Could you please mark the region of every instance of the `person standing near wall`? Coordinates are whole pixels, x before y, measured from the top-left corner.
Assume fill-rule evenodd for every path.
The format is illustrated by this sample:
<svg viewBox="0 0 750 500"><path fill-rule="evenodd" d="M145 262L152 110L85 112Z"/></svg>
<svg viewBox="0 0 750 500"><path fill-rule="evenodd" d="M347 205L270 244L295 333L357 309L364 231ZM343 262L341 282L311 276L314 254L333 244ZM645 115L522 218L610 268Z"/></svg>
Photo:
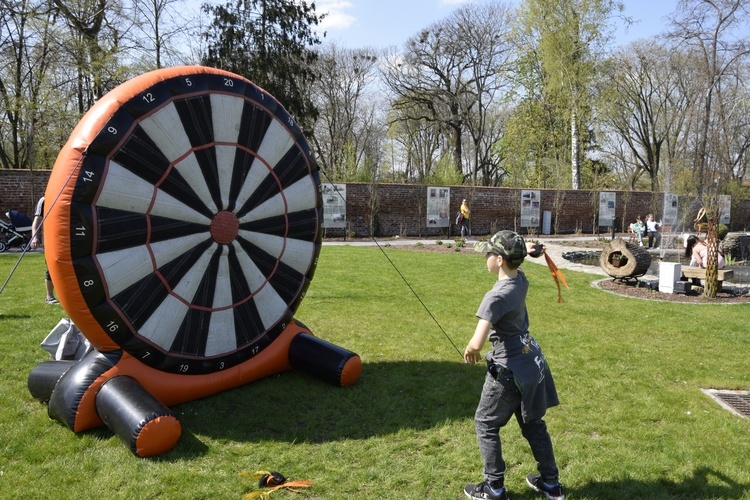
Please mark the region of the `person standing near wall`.
<svg viewBox="0 0 750 500"><path fill-rule="evenodd" d="M647 214L646 225L648 240L648 248L659 248L661 236L660 238L659 231L661 224L655 221L653 214Z"/></svg>
<svg viewBox="0 0 750 500"><path fill-rule="evenodd" d="M43 246L43 232L44 206L45 198L43 195L37 203L34 213L34 218L32 224L32 236L29 245L32 250ZM58 302L54 295L54 288L49 271L47 268L45 276L46 302L48 304L58 304Z"/></svg>
<svg viewBox="0 0 750 500"><path fill-rule="evenodd" d="M461 221L461 238L471 237L470 220L470 210L467 203L467 199L463 199L460 207Z"/></svg>

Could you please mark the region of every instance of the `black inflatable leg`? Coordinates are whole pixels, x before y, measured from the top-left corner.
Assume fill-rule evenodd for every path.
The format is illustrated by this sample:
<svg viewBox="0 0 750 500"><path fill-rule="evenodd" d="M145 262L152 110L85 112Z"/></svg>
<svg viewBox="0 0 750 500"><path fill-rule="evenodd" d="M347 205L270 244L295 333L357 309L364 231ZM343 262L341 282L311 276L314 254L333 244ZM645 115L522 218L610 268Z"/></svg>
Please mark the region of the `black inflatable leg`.
<svg viewBox="0 0 750 500"><path fill-rule="evenodd" d="M48 402L57 383L64 374L71 368L75 361L61 360L52 360L43 362L34 367L29 374L27 383L31 395L38 400L44 403Z"/></svg>
<svg viewBox="0 0 750 500"><path fill-rule="evenodd" d="M93 383L103 374L114 366L121 357L121 351L105 353L95 351L73 364L60 378L49 398L48 412L49 416L63 423L76 433L87 429L94 425L100 425L95 415L91 412L94 422L84 421L88 419L80 416L79 407L85 394L89 391ZM86 416L89 412L81 412Z"/></svg>
<svg viewBox="0 0 750 500"><path fill-rule="evenodd" d="M172 449L181 435L181 425L170 409L152 395L133 378L128 376L116 376L104 382L96 396L96 410L103 421L128 447L136 455L142 457L158 455Z"/></svg>
<svg viewBox="0 0 750 500"><path fill-rule="evenodd" d="M353 384L358 379L361 372L361 359L357 354L308 334L300 333L292 340L289 350L289 361L293 368L303 370L325 381L338 386L347 386Z"/></svg>

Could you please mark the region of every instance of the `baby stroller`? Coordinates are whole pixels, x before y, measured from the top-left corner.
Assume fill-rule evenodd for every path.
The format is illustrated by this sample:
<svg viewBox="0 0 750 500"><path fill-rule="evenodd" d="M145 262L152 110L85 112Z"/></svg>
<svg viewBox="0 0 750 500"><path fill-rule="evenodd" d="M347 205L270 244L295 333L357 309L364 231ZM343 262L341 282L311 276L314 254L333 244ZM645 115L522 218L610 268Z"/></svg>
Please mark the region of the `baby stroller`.
<svg viewBox="0 0 750 500"><path fill-rule="evenodd" d="M11 222L0 220L0 252L4 252L9 248L16 246L26 247L30 240L30 235L32 228L32 221L23 213L15 210L11 210L5 214Z"/></svg>

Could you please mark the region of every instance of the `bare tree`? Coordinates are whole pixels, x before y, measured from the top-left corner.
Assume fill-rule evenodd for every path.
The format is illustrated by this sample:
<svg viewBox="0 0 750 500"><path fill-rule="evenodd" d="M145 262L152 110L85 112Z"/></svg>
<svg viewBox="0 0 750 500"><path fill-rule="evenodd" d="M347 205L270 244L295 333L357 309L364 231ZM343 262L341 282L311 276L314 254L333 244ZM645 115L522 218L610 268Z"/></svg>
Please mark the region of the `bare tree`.
<svg viewBox="0 0 750 500"><path fill-rule="evenodd" d="M45 122L45 112L49 103L46 91L47 78L55 59L53 41L55 12L45 0L0 0L0 53L3 57L0 69L0 164L5 168L33 168L37 135Z"/></svg>
<svg viewBox="0 0 750 500"><path fill-rule="evenodd" d="M401 121L423 122L440 126L441 132L451 137L453 160L457 172L464 172L461 163L463 149L464 115L461 111L461 103L469 78L468 63L462 59L458 47L446 42L444 38L444 28L441 23L436 23L407 41L403 54L390 54L385 60L383 76L386 84L393 95L391 106L394 112L391 116L394 120Z"/></svg>
<svg viewBox="0 0 750 500"><path fill-rule="evenodd" d="M83 0L79 1L59 0L52 0L66 21L71 35L66 41L69 51L75 62L75 69L77 73L78 105L79 113L83 114L97 100L129 76L126 69L117 59L120 55L120 44L124 31L120 26L123 16L120 4L115 0Z"/></svg>
<svg viewBox="0 0 750 500"><path fill-rule="evenodd" d="M312 139L318 161L327 177L332 181L346 181L355 179L366 158L371 157L371 149L368 145L369 133L373 131L375 111L372 90L378 58L374 51L365 49L358 50L342 49L333 43L320 52L316 66L319 76L312 88L313 101L319 112Z"/></svg>
<svg viewBox="0 0 750 500"><path fill-rule="evenodd" d="M722 174L727 180L736 185L741 185L747 174L747 170L750 159L748 153L750 149L750 90L747 83L750 79L750 66L744 65L738 67L739 73L730 75L726 80L722 92L722 97L717 104L717 115L719 132L718 139L722 142L722 147L718 148L719 163L723 168Z"/></svg>
<svg viewBox="0 0 750 500"><path fill-rule="evenodd" d="M700 119L700 127L697 131L695 152L696 180L697 193L701 195L710 185L710 170L716 170L716 155L712 148L712 135L716 130L714 107L717 99L721 99L722 88L740 63L750 55L750 40L747 35L750 17L750 6L743 0L681 0L676 15L672 20L673 28L669 35L680 45L686 47L698 56L702 90L702 105Z"/></svg>
<svg viewBox="0 0 750 500"><path fill-rule="evenodd" d="M401 155L401 162L404 167L404 181L422 183L434 173L434 168L445 148L445 141L438 124L426 120L414 119L409 117L420 115L416 109L413 113L406 105L398 105L393 107L388 119L390 123L389 136Z"/></svg>
<svg viewBox="0 0 750 500"><path fill-rule="evenodd" d="M454 22L448 25L456 32L451 38L461 42L472 77L467 86L467 97L462 107L466 131L471 141L471 177L475 185L480 175L482 185L497 185L501 175L498 157L494 146L501 136L504 123L504 114L501 108L502 99L511 83L509 76L515 56L514 45L509 41L511 30L511 10L507 5L500 3L490 3L470 8L459 9L454 16Z"/></svg>
<svg viewBox="0 0 750 500"><path fill-rule="evenodd" d="M181 62L190 57L183 48L190 46L191 32L198 31L198 22L200 18L199 13L186 11L186 3L181 0L133 0L130 5L135 34L134 41L141 55L152 60L147 65L157 69L167 65Z"/></svg>
<svg viewBox="0 0 750 500"><path fill-rule="evenodd" d="M610 158L619 156L620 167L626 171L629 185L633 187L642 174L648 175L652 192L660 191L660 168L665 164L670 165L670 154L674 159L676 138L683 136L689 111L693 104L694 92L684 87L685 73L690 71L682 54L666 49L654 39L638 41L621 50L614 55L600 83L602 94L607 96L602 109L606 128L617 136L609 145L612 149L606 152ZM625 155L619 146L626 148Z"/></svg>
<svg viewBox="0 0 750 500"><path fill-rule="evenodd" d="M393 93L391 123L406 122L435 126L446 139L457 172L466 175L463 165L465 136L469 136L473 146L469 175L473 177L478 165L489 161L492 141L486 141L485 131L497 128L493 116L494 98L502 85L502 77L509 54L506 35L509 30L509 9L502 3L490 3L480 6L469 4L458 9L449 17L426 28L406 42L403 52L390 54L385 60L383 75L386 86Z"/></svg>

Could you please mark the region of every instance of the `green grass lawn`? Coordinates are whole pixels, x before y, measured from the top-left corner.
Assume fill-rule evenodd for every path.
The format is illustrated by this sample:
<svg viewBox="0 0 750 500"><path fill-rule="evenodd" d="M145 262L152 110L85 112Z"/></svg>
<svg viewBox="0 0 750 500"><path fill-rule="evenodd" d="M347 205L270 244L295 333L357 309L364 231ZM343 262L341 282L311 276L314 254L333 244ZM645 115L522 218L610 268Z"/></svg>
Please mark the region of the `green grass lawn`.
<svg viewBox="0 0 750 500"><path fill-rule="evenodd" d="M238 474L243 471L278 470L290 479L311 480L314 486L304 493L276 492L271 498L346 499L462 499L464 484L481 480L481 462L474 435L473 416L483 380L483 368L465 365L447 337L462 351L474 330L476 306L495 279L485 269L483 256L472 252L422 253L393 248L383 249L435 318L437 325L378 248L324 247L315 276L296 316L318 336L360 354L364 363L361 378L353 387L337 389L300 372L288 372L201 400L172 407L184 429L174 450L153 459L138 459L105 427L77 435L47 415L46 406L29 396L26 377L36 364L49 358L38 344L65 314L61 307L44 305L42 254L26 255L0 298L0 498L238 498L256 488ZM617 297L589 286L596 276L569 271L565 274L572 289L564 291L565 303L557 304L557 291L546 266L525 264L531 285L528 301L532 333L543 346L557 383L561 404L546 414L568 499L750 498L750 421L726 411L700 392L700 388L750 389L750 307L667 303ZM535 462L514 421L502 431L504 456L508 464L506 484L512 499L542 498L525 486L524 475L535 471ZM18 254L0 254L0 277L4 281L18 259Z"/></svg>

